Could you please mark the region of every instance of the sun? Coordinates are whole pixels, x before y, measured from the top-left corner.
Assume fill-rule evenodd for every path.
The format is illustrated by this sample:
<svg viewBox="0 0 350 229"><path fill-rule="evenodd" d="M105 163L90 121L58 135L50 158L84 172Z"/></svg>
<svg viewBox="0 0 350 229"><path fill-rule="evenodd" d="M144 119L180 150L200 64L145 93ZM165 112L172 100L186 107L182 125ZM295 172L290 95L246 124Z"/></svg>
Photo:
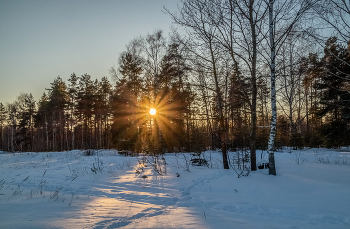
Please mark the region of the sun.
<svg viewBox="0 0 350 229"><path fill-rule="evenodd" d="M156 110L153 108L151 108L149 112L150 112L151 115L155 115L156 114Z"/></svg>

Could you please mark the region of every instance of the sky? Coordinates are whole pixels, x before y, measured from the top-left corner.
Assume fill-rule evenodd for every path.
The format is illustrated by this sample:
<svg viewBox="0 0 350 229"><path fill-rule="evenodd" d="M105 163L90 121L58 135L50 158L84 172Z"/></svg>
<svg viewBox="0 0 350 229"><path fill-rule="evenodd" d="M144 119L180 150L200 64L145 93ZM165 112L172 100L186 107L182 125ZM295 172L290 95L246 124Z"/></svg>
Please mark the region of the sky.
<svg viewBox="0 0 350 229"><path fill-rule="evenodd" d="M143 36L153 32L157 29L162 29L165 34L169 33L172 22L170 16L162 12L164 6L174 13L181 1L177 0L73 0L0 0L0 102L4 104L13 102L21 92L26 93L32 93L35 99L39 100L45 90L55 78L59 76L66 81L73 72L78 76L88 73L94 79L101 79L104 75L110 79L109 68L117 66L119 54L126 50L125 46L133 39L141 35Z"/></svg>

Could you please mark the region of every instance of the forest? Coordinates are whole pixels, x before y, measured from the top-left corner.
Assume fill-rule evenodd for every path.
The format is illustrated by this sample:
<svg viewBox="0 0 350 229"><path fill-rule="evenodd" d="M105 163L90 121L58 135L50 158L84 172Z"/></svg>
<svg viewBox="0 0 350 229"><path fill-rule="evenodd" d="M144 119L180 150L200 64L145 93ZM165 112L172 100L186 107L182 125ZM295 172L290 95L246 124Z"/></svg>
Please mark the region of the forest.
<svg viewBox="0 0 350 229"><path fill-rule="evenodd" d="M124 52L120 54L117 67L111 67L109 78L105 76L95 80L88 74L78 76L73 72L66 83L61 77L55 78L38 101L29 93L21 93L14 102L6 104L0 103L0 150L12 152L19 151L41 152L46 151L66 151L76 149L107 149L112 148L138 153L202 152L208 149L222 149L224 167L227 150L242 150L251 162L251 170L256 170L256 150L261 149L272 153L285 146L300 149L306 147L323 147L334 148L350 145L350 5L348 0L239 0L183 0L176 13L163 9L173 20L174 28L168 36L160 30L135 38L128 43ZM149 112L151 108L157 110L154 116Z"/></svg>

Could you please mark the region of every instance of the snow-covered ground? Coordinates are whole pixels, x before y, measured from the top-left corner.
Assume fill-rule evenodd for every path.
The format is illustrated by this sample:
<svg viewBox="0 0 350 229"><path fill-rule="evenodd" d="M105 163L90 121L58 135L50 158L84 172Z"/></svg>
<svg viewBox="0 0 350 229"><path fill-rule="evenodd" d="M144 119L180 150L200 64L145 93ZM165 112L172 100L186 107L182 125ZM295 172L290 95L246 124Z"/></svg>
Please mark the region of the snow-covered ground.
<svg viewBox="0 0 350 229"><path fill-rule="evenodd" d="M92 156L84 156L82 151L39 153L10 153L0 152L0 228L175 228L330 228L350 228L350 148L340 150L314 149L295 151L286 150L275 153L277 176L268 176L268 170L259 170L239 179L234 169L222 170L220 152L206 152L204 156L209 162L209 168L205 166L193 166L189 163L190 155L181 153L165 155L166 166L161 166L158 171L166 175L161 175L153 169L152 158L134 157L123 157L113 150L101 151ZM230 159L236 154L231 152Z"/></svg>

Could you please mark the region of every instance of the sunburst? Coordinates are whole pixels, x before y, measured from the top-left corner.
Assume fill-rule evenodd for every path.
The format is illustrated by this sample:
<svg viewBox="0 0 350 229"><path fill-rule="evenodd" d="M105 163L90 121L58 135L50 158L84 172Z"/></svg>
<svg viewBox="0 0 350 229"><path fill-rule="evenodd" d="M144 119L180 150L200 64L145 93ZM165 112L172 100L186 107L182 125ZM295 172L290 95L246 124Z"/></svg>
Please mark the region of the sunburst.
<svg viewBox="0 0 350 229"><path fill-rule="evenodd" d="M129 101L120 101L117 107L121 107L123 109L115 110L115 117L114 124L120 145L128 143L127 146L130 150L134 150L140 152L144 151L152 153L157 152L166 148L170 151L181 147L185 135L184 132L183 119L184 107L186 107L184 98L179 91L164 90L153 96L149 96L154 93L146 94L142 97L132 99L132 96L122 96Z"/></svg>

